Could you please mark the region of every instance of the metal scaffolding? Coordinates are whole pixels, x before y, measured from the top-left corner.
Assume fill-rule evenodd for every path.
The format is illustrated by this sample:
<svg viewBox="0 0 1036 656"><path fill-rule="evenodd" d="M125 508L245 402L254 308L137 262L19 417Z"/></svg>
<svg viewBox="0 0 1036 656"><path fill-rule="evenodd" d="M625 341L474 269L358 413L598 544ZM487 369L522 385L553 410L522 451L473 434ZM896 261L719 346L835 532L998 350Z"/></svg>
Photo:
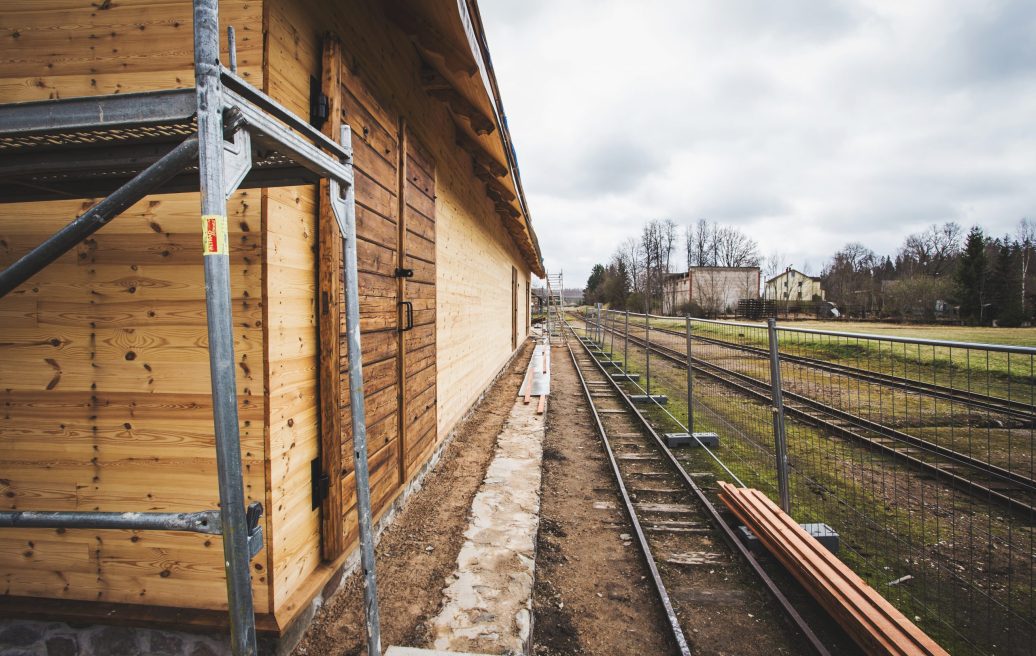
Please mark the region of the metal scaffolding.
<svg viewBox="0 0 1036 656"><path fill-rule="evenodd" d="M331 204L343 241L350 391L362 567L364 571L369 654L381 654L375 583L361 358L351 133L345 125L337 143L237 76L233 32L229 32L231 69L224 68L219 59L218 0L193 0L195 88L0 105L0 203L109 195L0 273L0 299L150 193L200 191L207 321L220 509L192 513L140 513L0 511L0 527L29 527L191 531L223 536L232 650L236 656L257 653L249 559L262 549L261 506L257 501L245 506L238 424L226 212L226 200L236 189L310 184L329 178Z"/></svg>
<svg viewBox="0 0 1036 656"><path fill-rule="evenodd" d="M563 271L556 274L547 273L546 280L546 322L548 339L557 336L561 336L564 323L564 294Z"/></svg>

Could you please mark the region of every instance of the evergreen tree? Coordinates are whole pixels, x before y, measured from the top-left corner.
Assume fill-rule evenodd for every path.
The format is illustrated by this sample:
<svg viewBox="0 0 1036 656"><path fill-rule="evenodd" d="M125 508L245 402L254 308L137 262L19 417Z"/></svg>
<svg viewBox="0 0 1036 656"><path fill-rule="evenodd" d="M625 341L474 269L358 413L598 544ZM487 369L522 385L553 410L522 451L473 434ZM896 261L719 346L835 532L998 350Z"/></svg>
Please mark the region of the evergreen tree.
<svg viewBox="0 0 1036 656"><path fill-rule="evenodd" d="M592 304L600 301L601 287L605 279L605 268L600 264L595 264L588 279L586 287L584 291L584 298L587 303Z"/></svg>
<svg viewBox="0 0 1036 656"><path fill-rule="evenodd" d="M990 300L994 303L995 315L999 325L1015 327L1021 325L1024 320L1024 313L1021 296L1020 261L1020 246L1016 243L1012 243L1006 237L1003 242L998 244L997 252L992 275L989 280L990 290Z"/></svg>
<svg viewBox="0 0 1036 656"><path fill-rule="evenodd" d="M985 319L982 306L985 301L985 295L986 269L987 265L985 252L986 240L980 227L974 225L967 235L963 254L956 272L955 278L960 309L960 318L964 321L970 323L978 323Z"/></svg>

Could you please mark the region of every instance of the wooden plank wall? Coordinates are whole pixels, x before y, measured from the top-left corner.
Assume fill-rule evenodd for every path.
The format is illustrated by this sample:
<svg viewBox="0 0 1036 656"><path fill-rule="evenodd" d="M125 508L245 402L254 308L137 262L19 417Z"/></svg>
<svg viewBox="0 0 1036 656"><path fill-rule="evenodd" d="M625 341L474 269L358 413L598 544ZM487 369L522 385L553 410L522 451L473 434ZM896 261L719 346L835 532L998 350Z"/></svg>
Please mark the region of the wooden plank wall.
<svg viewBox="0 0 1036 656"><path fill-rule="evenodd" d="M406 117L413 132L435 163L436 263L436 376L438 395L436 442L444 438L486 387L511 354L511 266L519 268L519 298L525 297L530 274L472 171L469 157L455 145L452 122L443 106L420 90L418 57L409 41L389 22L378 0L266 0L268 56L267 90L298 113L309 113L309 76L318 75L322 35L331 30L340 37L351 69L376 86L379 100ZM297 613L330 575L329 565L320 562L320 519L318 511L310 511L309 462L317 453L317 426L277 421L279 402L271 391L270 422L271 485L276 502L272 510L273 604L280 623ZM289 218L314 233L313 213L306 214L317 193L309 188L294 192L307 199L304 204L271 206L265 222L272 224ZM283 297L283 310L312 316L313 296ZM296 255L299 265L308 260L315 273L315 253L300 246ZM270 354L270 390L279 388L276 359ZM523 303L519 314L520 340L527 336L527 306ZM299 387L318 388L315 370L305 384L299 376ZM355 537L355 516L347 520L347 538ZM269 285L277 284L272 271L273 253L269 253ZM275 325L277 308L271 302L268 324ZM407 467L411 476L422 464L416 461Z"/></svg>
<svg viewBox="0 0 1036 656"><path fill-rule="evenodd" d="M3 509L190 511L218 507L211 412L198 199L196 194L150 196L0 302L0 505ZM193 84L190 1L120 0L111 4L81 0L38 0L5 4L0 15L0 102L136 91ZM0 588L2 594L217 609L226 608L221 542L218 537L166 532L6 530L0 535ZM229 204L233 304L241 433L247 497L268 503L265 482L264 326L266 318L260 256L263 249L284 251L274 235L264 244L259 191L235 193ZM0 267L4 267L92 204L90 199L0 206ZM222 0L221 21L236 26L240 71L255 83L262 83L262 7L253 0ZM253 588L258 612L269 611L268 550L254 560ZM300 423L313 423L303 412Z"/></svg>

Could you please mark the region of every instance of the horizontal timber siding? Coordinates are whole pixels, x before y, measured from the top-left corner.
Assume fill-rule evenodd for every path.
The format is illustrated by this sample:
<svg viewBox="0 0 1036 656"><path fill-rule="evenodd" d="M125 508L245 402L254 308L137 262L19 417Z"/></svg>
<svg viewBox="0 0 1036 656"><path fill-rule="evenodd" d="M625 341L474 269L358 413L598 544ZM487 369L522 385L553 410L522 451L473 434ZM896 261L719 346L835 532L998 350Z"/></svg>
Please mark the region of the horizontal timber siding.
<svg viewBox="0 0 1036 656"><path fill-rule="evenodd" d="M134 511L191 511L218 508L206 327L198 194L165 194L144 199L0 302L0 506L4 509ZM89 0L38 0L5 4L0 15L0 103L192 86L193 82L192 10L190 0L93 2ZM6 530L0 533L0 587L4 595L207 609L227 608L220 537L170 532ZM259 190L236 193L228 203L235 344L242 453L247 498L267 502L265 475L264 330L260 257L264 248ZM6 266L94 203L95 199L0 206L0 268ZM254 83L262 84L262 7L258 1L222 0L221 24L236 27L240 72ZM258 613L270 611L267 578L269 550L254 559L253 590Z"/></svg>

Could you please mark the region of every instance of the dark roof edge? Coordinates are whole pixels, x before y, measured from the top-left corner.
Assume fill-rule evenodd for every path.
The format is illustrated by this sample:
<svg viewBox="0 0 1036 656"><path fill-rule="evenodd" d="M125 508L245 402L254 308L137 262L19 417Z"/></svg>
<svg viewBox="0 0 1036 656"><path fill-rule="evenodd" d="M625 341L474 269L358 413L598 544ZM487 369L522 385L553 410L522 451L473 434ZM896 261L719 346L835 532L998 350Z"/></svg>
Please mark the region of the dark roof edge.
<svg viewBox="0 0 1036 656"><path fill-rule="evenodd" d="M517 158L507 123L507 119L492 62L479 9L476 0L457 0L463 15L467 15L470 19L477 40L478 54L484 65L493 98L494 108L504 149L512 173L526 225L536 253L540 270L534 272L542 276L544 271L542 251L533 227L517 161Z"/></svg>

